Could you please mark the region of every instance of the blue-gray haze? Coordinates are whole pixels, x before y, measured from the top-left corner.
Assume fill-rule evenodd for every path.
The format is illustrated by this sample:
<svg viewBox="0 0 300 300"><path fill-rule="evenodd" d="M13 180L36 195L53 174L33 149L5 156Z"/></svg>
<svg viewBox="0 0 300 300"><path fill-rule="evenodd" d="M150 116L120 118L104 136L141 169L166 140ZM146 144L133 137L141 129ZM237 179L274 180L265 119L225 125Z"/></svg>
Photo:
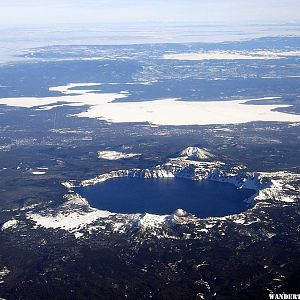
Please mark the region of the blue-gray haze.
<svg viewBox="0 0 300 300"><path fill-rule="evenodd" d="M8 25L35 24L85 23L126 22L185 22L208 23L212 24L219 23L231 24L234 23L258 23L262 24L271 23L288 23L299 22L300 18L300 0L253 0L249 1L241 0L174 0L170 1L160 0L1 0L0 5L0 26Z"/></svg>

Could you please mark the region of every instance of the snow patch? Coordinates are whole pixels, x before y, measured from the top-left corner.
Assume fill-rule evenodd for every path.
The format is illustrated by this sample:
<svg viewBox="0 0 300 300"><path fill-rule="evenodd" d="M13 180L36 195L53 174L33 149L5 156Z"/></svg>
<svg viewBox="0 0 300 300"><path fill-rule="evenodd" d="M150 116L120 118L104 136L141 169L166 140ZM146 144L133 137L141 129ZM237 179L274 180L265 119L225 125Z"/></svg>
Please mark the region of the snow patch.
<svg viewBox="0 0 300 300"><path fill-rule="evenodd" d="M68 194L66 197L67 200L65 204L61 205L58 211L48 211L42 214L34 213L28 213L26 217L36 223L36 226L40 226L46 228L59 229L63 229L68 231L74 233L74 234L79 231L87 225L92 223L102 218L106 218L114 214L113 213L96 209L90 207L87 201L78 194ZM76 236L78 238L81 236L77 233Z"/></svg>
<svg viewBox="0 0 300 300"><path fill-rule="evenodd" d="M181 209L177 209L173 214L175 216L180 217L184 217L188 216L188 214L185 210Z"/></svg>
<svg viewBox="0 0 300 300"><path fill-rule="evenodd" d="M89 212L85 213L73 212L57 213L59 214L52 216L48 216L50 215L45 216L38 214L28 214L29 218L33 221L39 226L43 227L48 228L58 229L59 228L67 230L71 230L83 225L89 224L100 218L108 217L111 213L105 211L96 210Z"/></svg>
<svg viewBox="0 0 300 300"><path fill-rule="evenodd" d="M98 151L97 154L98 154L98 158L101 158L107 160L115 160L131 158L134 157L142 155L138 153L124 153L116 151Z"/></svg>
<svg viewBox="0 0 300 300"><path fill-rule="evenodd" d="M11 220L10 220L4 223L1 227L1 231L3 231L9 229L14 229L18 226L19 222L18 220L13 219Z"/></svg>
<svg viewBox="0 0 300 300"><path fill-rule="evenodd" d="M164 215L166 216L156 215L147 213L140 219L139 223L140 227L144 229L155 228L161 228L162 224L165 223L166 219L168 216Z"/></svg>
<svg viewBox="0 0 300 300"><path fill-rule="evenodd" d="M78 239L82 237L83 235L84 237L84 234L80 232L74 232L74 235L76 239Z"/></svg>
<svg viewBox="0 0 300 300"><path fill-rule="evenodd" d="M0 284L4 283L4 280L3 280L10 272L10 270L6 267L2 267L4 268L0 268Z"/></svg>
<svg viewBox="0 0 300 300"><path fill-rule="evenodd" d="M32 171L31 174L34 175L43 175L47 173L44 171Z"/></svg>

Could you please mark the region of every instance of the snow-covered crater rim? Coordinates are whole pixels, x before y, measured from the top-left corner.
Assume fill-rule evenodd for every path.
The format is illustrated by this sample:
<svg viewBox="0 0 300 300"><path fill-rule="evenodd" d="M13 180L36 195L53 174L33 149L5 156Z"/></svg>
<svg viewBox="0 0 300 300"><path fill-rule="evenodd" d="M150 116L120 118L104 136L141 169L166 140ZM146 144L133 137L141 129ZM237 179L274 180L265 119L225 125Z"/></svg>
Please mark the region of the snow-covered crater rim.
<svg viewBox="0 0 300 300"><path fill-rule="evenodd" d="M208 180L232 184L239 188L250 189L255 191L254 195L245 200L249 207L253 206L255 202L255 198L260 190L271 185L271 181L261 178L259 173L244 173L246 172L228 173L222 169L223 163L216 161L211 162L195 161L191 161L188 157L185 156L174 159L170 159L166 164L156 166L150 169L138 169L118 170L103 174L90 179L84 180L78 183L70 181L62 183L68 190L68 195L74 195L74 187L85 187L90 186L116 178L140 178L147 179L170 178L181 178L199 181L203 181ZM82 196L76 194L78 198ZM132 215L142 215L137 213ZM85 200L86 204L89 205L87 201ZM172 215L163 215L166 216L173 216Z"/></svg>
<svg viewBox="0 0 300 300"><path fill-rule="evenodd" d="M224 221L233 222L241 226L248 225L256 222L250 212L260 203L266 203L272 205L273 201L280 202L284 205L289 205L299 200L297 193L299 186L300 174L294 174L286 172L277 172L269 173L263 172L251 173L243 172L239 166L226 171L226 167L224 163L217 161L193 161L186 156L182 156L168 160L165 164L156 166L150 169L139 169L119 170L97 176L94 178L82 181L78 183L74 181L63 182L63 185L67 188L67 192L65 196L65 202L57 209L53 210L49 209L45 211L34 213L32 212L27 214L27 218L35 222L36 226L40 226L45 228L60 229L68 231L74 234L76 238L80 238L94 232L105 231L109 227L110 232L124 233L129 232L132 228L137 226L141 229L151 228L155 231L162 231L174 224L201 224L205 223L205 229L199 229L202 234L210 230L207 226L212 222ZM89 205L88 201L74 192L74 187L78 185L83 187L96 184L111 179L121 177L158 178L174 177L195 180L211 180L233 184L239 188L253 189L257 192L249 199L249 210L239 214L222 217L213 217L202 219L179 209L170 215L138 214L126 214L114 213L93 208Z"/></svg>
<svg viewBox="0 0 300 300"><path fill-rule="evenodd" d="M73 188L77 186L84 187L91 186L115 178L142 178L146 179L163 178L181 178L200 181L208 180L232 184L241 189L250 189L256 191L253 195L244 201L249 205L249 209L255 206L256 202L266 201L271 199L276 201L292 203L297 201L297 197L289 193L291 186L287 184L294 178L300 178L300 174L289 173L284 171L280 172L245 172L241 170L240 166L234 167L229 171L225 171L224 163L217 161L195 161L186 156L179 157L170 159L164 164L156 166L150 169L133 169L112 171L108 173L102 174L90 179L84 180L78 183L74 181L63 182L62 184L68 189L68 195L74 195ZM131 215L141 215L137 213ZM287 190L283 187L288 186ZM85 200L87 205L90 204ZM114 213L111 214L120 214Z"/></svg>

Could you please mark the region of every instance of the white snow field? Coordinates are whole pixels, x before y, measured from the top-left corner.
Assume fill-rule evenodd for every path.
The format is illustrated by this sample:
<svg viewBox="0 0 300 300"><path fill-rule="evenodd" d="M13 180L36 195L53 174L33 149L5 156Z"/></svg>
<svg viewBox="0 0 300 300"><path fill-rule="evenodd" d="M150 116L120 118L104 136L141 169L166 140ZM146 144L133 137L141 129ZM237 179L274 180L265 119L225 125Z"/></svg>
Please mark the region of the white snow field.
<svg viewBox="0 0 300 300"><path fill-rule="evenodd" d="M168 53L163 56L164 59L173 60L199 61L204 60L261 60L280 59L290 57L296 57L300 56L300 51L286 51L282 52L276 51L253 51L249 52L243 51L204 51L202 52L197 52L191 53L193 52L183 53Z"/></svg>
<svg viewBox="0 0 300 300"><path fill-rule="evenodd" d="M96 83L76 84L73 83L66 86L53 87L49 90L56 91L60 91L63 95L59 97L46 97L42 98L30 97L8 98L1 98L0 103L10 106L23 107L39 109L50 109L62 105L81 106L88 105L87 110L76 115L80 117L96 118L115 123L130 122L146 122L157 125L200 125L223 124L237 124L255 121L300 122L300 115L291 114L277 111L273 109L282 108L286 108L291 105L279 104L264 104L258 105L246 103L251 100L261 100L268 101L279 97L268 97L255 99L224 101L182 101L178 99L162 99L150 101L136 102L114 102L114 100L127 97L127 94L121 93L105 93L101 94L97 93L93 90L70 90L70 88L96 85Z"/></svg>

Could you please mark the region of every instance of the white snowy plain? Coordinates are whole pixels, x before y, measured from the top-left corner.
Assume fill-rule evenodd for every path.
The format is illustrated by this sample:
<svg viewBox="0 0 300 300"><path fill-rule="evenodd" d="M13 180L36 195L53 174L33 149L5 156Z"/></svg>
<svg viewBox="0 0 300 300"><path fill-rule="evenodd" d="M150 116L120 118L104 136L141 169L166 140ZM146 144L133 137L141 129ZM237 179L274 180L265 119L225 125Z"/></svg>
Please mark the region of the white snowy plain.
<svg viewBox="0 0 300 300"><path fill-rule="evenodd" d="M169 53L164 55L162 59L175 60L195 61L210 60L261 60L280 59L290 57L300 57L300 51L282 51L284 52L276 51L249 51L251 52L245 51L203 51L201 52L197 52L191 53L193 52L183 53Z"/></svg>
<svg viewBox="0 0 300 300"><path fill-rule="evenodd" d="M268 97L255 99L224 101L181 101L178 99L162 99L150 101L136 102L113 102L117 99L126 98L128 94L120 93L107 93L101 94L97 93L93 90L70 90L70 88L97 85L102 85L99 83L73 84L50 88L51 91L59 91L63 95L59 97L50 97L40 98L32 97L4 98L0 99L0 104L11 106L41 109L52 109L54 104L57 106L63 105L80 106L88 105L87 110L75 116L81 117L96 118L115 123L130 122L147 122L158 125L195 125L226 124L237 124L256 121L300 122L300 116L276 111L273 109L282 108L286 108L291 105L277 104L270 104L258 105L246 103L251 100L261 100L268 101L279 97Z"/></svg>

